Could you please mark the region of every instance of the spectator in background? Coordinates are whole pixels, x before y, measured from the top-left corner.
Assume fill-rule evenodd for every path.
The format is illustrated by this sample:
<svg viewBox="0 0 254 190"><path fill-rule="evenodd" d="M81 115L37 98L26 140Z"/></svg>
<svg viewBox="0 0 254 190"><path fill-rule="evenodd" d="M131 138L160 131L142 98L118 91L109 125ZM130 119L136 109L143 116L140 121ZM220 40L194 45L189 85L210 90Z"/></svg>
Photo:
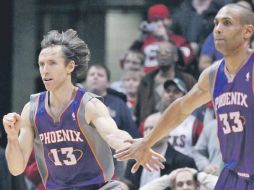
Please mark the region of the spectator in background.
<svg viewBox="0 0 254 190"><path fill-rule="evenodd" d="M193 157L199 170L208 173L213 174L218 176L220 173L221 169L223 165L222 157L220 149L219 142L217 135L217 124L216 120L211 121L206 125L204 125L204 128L197 142L197 143L192 150Z"/></svg>
<svg viewBox="0 0 254 190"><path fill-rule="evenodd" d="M168 138L169 142L173 148L180 152L191 157L192 157L193 139L193 130L194 126L196 123L196 119L193 115L189 115L180 125L169 133ZM183 96L187 93L187 89L185 84L181 79L175 78L173 80L169 80L165 81L164 85L164 92L161 99L161 105L159 110L161 111L160 115L161 117L162 112L172 103L177 99L182 97Z"/></svg>
<svg viewBox="0 0 254 190"><path fill-rule="evenodd" d="M38 167L35 159L34 150L33 151L30 157L26 168L24 173L27 178L28 182L27 182L29 185L28 190L46 190L43 184L41 177L39 173Z"/></svg>
<svg viewBox="0 0 254 190"><path fill-rule="evenodd" d="M153 180L160 177L161 176L169 173L175 169L185 167L197 168L193 159L175 150L170 144L167 137L164 137L164 138L158 141L152 148L155 152L159 153L164 156L166 160L164 164L165 168L161 170L157 171L148 172L148 171L142 168L141 168L134 174L131 173L131 169L136 161L132 160L128 161L128 162L125 174L125 178L133 183L133 185L137 188L139 188ZM157 123L158 121L158 117L152 115L147 118L144 123L144 136L147 136L153 128Z"/></svg>
<svg viewBox="0 0 254 190"><path fill-rule="evenodd" d="M133 120L136 121L136 118L134 114L134 110L136 106L137 97L137 93L138 87L142 78L144 75L145 74L141 71L128 70L124 72L122 77L123 85L123 86L126 91L127 101L127 105L130 110L132 114Z"/></svg>
<svg viewBox="0 0 254 190"><path fill-rule="evenodd" d="M137 71L141 72L143 71L144 57L143 53L137 50L133 50L129 49L124 55L121 59L120 61L120 65L123 72L130 71ZM123 93L126 94L126 90L124 86L123 85L123 81L121 78L121 80L113 82L111 85L111 88L118 91Z"/></svg>
<svg viewBox="0 0 254 190"><path fill-rule="evenodd" d="M142 190L192 190L214 190L215 185L218 179L218 177L210 174L207 174L203 172L198 172L194 169L190 168L179 168L170 173L152 181L139 189Z"/></svg>
<svg viewBox="0 0 254 190"><path fill-rule="evenodd" d="M105 65L101 65L97 64L98 65L91 65L88 70L87 73L86 80L81 84L89 91L95 94L103 97L103 101L106 106L107 106L112 117L115 121L119 129L127 131L132 137L138 137L140 136L137 131L137 127L132 119L130 112L126 104L122 99L111 93L108 93L108 89L110 81L110 73L108 69Z"/></svg>
<svg viewBox="0 0 254 190"><path fill-rule="evenodd" d="M119 180L120 184L122 189L120 190L137 190L139 189L135 187L130 181L126 179L121 179L123 180Z"/></svg>
<svg viewBox="0 0 254 190"><path fill-rule="evenodd" d="M141 34L141 36L139 40L134 43L135 44L139 42L140 46L139 48L141 48L144 52L149 51L145 49L149 48L149 46L154 44L155 42L166 41L170 41L174 43L178 49L178 54L182 61L179 62L180 66L184 67L192 63L194 56L193 57L193 52L187 40L182 36L175 34L172 30L171 32L170 28L172 21L171 13L169 9L163 4L156 4L150 7L149 8L147 13L148 23L147 21L143 21L140 26ZM145 62L145 72L149 72L159 67L157 66L159 65L155 65L151 66L146 64L148 62Z"/></svg>
<svg viewBox="0 0 254 190"><path fill-rule="evenodd" d="M163 90L163 84L166 80L175 78L179 78L183 80L186 85L188 90L194 85L196 81L193 76L184 72L180 70L176 66L178 59L177 49L174 44L166 41L158 42L158 53L156 58L159 64L159 68L156 70L149 73L142 79L138 90L137 103L135 113L137 120L138 124L141 124L146 117L151 114L157 112L156 105L160 100Z"/></svg>
<svg viewBox="0 0 254 190"><path fill-rule="evenodd" d="M214 39L213 33L210 33L208 37L206 39L202 46L199 59L199 68L200 72L201 72L209 66L215 61L222 59L223 55L215 48Z"/></svg>
<svg viewBox="0 0 254 190"><path fill-rule="evenodd" d="M173 17L172 30L177 34L182 35L187 38L187 39L190 43L195 55L198 55L201 45L210 32L212 32L213 24L213 19L217 12L220 7L214 5L214 6L210 7L212 3L212 0L185 0L181 5L179 9Z"/></svg>
<svg viewBox="0 0 254 190"><path fill-rule="evenodd" d="M184 154L192 157L192 150L194 142L193 129L197 127L193 127L198 124L197 119L197 118L192 115L189 115L177 128L170 132L168 136L168 140L172 147L178 151ZM153 123L151 124L156 125L162 115L164 111L171 103L177 99L182 97L183 95L187 93L187 91L186 87L184 83L181 79L175 78L173 80L169 80L165 81L163 85L164 89L160 102L158 104L157 108L159 111L150 115L146 118L144 122L144 126L148 123ZM142 125L140 131L142 132Z"/></svg>

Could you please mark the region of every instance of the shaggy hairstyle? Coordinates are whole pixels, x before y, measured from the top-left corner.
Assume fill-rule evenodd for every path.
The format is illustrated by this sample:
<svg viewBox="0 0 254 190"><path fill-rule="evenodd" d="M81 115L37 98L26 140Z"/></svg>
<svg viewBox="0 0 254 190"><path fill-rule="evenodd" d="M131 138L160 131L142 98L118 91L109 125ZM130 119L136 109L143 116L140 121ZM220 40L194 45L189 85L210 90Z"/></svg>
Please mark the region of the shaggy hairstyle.
<svg viewBox="0 0 254 190"><path fill-rule="evenodd" d="M56 30L51 30L53 31L48 32L48 34L44 36L42 41L41 42L41 49L59 45L62 49L63 54L65 58L65 62L66 64L73 60L75 63L75 68L71 75L72 81L74 83L75 83L80 72L86 72L88 67L88 63L90 59L90 51L87 45L83 40L79 38L76 31L72 29L65 30L67 31L61 32L61 33Z"/></svg>

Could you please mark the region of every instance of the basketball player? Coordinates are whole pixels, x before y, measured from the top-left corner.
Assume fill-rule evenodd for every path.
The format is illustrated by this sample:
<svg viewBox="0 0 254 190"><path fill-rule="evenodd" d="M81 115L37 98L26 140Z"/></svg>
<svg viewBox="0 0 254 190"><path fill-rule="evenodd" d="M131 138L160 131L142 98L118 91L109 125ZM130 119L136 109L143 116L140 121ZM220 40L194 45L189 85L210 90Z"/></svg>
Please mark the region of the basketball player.
<svg viewBox="0 0 254 190"><path fill-rule="evenodd" d="M254 16L253 12L236 4L228 4L221 8L214 19L214 29L215 45L218 50L223 53L224 59L218 63L206 69L201 75L197 84L184 97L180 98L170 105L164 113L158 124L148 136L142 139L129 141L132 145L118 152L115 156L120 160L132 158L137 161L133 168L134 173L142 163L142 165L148 162L150 155L147 155L147 151L154 143L167 134L177 126L196 108L212 99L216 113L218 124L218 134L223 158L225 165L215 189L218 190L254 190L254 153L253 149L254 145L254 119L253 115L254 109L254 80L253 76L254 55L253 50L249 50L250 40L254 31Z"/></svg>
<svg viewBox="0 0 254 190"><path fill-rule="evenodd" d="M109 146L115 149L124 148L128 144L123 140L132 139L130 135L126 132L119 130L112 118L111 118L105 105L98 99L99 97L73 85L73 79L78 69L87 66L89 60L90 52L85 42L78 37L76 31L70 29L64 32L51 31L45 36L41 43L42 50L39 55L38 61L40 73L44 84L47 91L37 94L31 96L30 101L24 106L21 116L16 113L9 113L3 117L3 123L8 139L8 143L6 149L6 156L10 172L14 175L18 175L22 173L26 166L34 144L35 152L35 156L43 182L47 190L81 190L115 189L119 189L117 183L110 181L114 171L112 156ZM159 166L164 167L155 159L151 159L151 167ZM152 157L161 157L152 151L151 151Z"/></svg>

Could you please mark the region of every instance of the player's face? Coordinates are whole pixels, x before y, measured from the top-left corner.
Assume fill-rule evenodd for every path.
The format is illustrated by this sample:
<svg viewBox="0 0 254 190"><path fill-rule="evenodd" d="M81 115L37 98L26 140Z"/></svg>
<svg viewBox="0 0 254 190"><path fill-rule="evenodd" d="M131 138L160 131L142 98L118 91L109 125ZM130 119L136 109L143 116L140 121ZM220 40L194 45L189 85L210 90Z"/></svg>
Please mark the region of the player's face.
<svg viewBox="0 0 254 190"><path fill-rule="evenodd" d="M239 12L236 8L227 7L223 7L218 13L215 18L214 21L214 25L215 23L213 34L214 32L215 47L221 52L225 55L229 55L235 52L235 50L241 48L244 43L243 26L240 21L240 17Z"/></svg>
<svg viewBox="0 0 254 190"><path fill-rule="evenodd" d="M86 86L88 90L99 95L103 95L105 93L108 86L109 85L107 76L106 71L102 68L93 66L88 70L86 80Z"/></svg>
<svg viewBox="0 0 254 190"><path fill-rule="evenodd" d="M135 53L128 53L128 54L125 59L123 63L123 70L141 70L142 68L142 66L141 61Z"/></svg>
<svg viewBox="0 0 254 190"><path fill-rule="evenodd" d="M62 86L63 84L67 82L71 82L71 73L74 69L74 64L70 63L66 64L65 61L62 51L61 46L53 46L46 48L42 49L39 55L38 61L40 74L46 89L46 90L51 91L55 90Z"/></svg>
<svg viewBox="0 0 254 190"><path fill-rule="evenodd" d="M196 189L196 185L194 180L193 179L193 175L188 171L182 171L178 173L176 177L175 184L175 190L194 190Z"/></svg>

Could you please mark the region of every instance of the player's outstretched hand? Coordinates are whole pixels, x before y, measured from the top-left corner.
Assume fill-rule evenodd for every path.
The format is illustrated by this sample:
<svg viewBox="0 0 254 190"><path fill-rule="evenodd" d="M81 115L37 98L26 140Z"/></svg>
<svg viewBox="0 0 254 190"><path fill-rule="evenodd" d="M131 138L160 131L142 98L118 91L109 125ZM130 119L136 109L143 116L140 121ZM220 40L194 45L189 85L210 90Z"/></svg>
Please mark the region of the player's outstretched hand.
<svg viewBox="0 0 254 190"><path fill-rule="evenodd" d="M115 155L113 156L118 159L116 160L122 161L130 159L134 159L137 161L136 162L132 168L131 172L134 173L137 171L140 166L143 166L146 170L151 171L152 171L152 169L157 171L160 167L162 170L165 166L161 163L165 161L165 158L161 155L155 152L150 148L146 146L142 138L140 139L136 139L126 140L125 142L131 143L131 145L123 149L119 150L117 150Z"/></svg>

